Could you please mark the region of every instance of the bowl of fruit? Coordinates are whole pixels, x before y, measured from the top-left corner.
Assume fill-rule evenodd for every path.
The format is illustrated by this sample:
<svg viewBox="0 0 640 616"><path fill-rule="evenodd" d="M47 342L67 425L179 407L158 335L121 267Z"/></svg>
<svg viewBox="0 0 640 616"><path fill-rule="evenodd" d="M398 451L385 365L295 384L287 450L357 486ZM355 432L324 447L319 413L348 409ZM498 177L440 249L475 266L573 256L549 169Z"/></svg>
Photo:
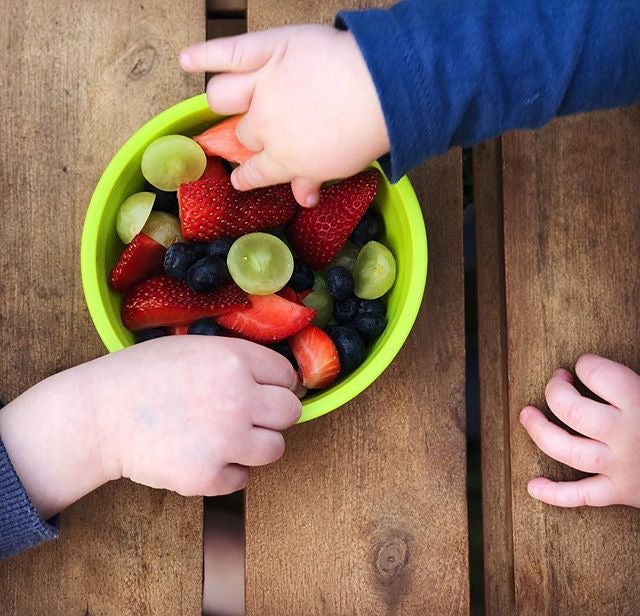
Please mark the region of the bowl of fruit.
<svg viewBox="0 0 640 616"><path fill-rule="evenodd" d="M105 170L95 190L85 217L81 247L82 282L88 309L99 336L109 352L156 337L171 335L234 336L267 346L289 358L309 391L303 400L302 422L339 408L367 388L393 360L409 334L421 304L427 273L427 238L419 204L407 177L392 185L375 164L354 176L324 185L318 207L306 210L297 205L288 184L242 192L235 191L229 178L232 167L252 155L236 140L236 117L224 118L211 112L203 94L166 109L137 131L118 151Z"/></svg>

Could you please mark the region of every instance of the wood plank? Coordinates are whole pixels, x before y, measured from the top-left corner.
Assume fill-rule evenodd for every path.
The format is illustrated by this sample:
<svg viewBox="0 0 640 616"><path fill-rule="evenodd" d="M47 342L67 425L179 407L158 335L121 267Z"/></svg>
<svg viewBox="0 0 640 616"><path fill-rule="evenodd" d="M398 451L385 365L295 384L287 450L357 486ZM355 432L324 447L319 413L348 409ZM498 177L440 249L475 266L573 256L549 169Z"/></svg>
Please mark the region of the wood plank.
<svg viewBox="0 0 640 616"><path fill-rule="evenodd" d="M513 556L511 513L511 496L506 334L506 303L505 296L501 141L495 140L474 147L473 155L474 201L476 209L478 334L482 467L483 533L485 588L485 609L487 616L500 616L513 613L514 603Z"/></svg>
<svg viewBox="0 0 640 616"><path fill-rule="evenodd" d="M569 614L636 615L640 604L640 511L623 507L565 510L538 503L526 494L526 481L539 473L557 480L573 478L578 475L540 453L515 418L526 403L543 404L544 385L557 366L571 367L582 352L596 352L640 370L638 331L640 296L640 257L638 196L640 189L640 106L629 109L565 119L540 131L511 134L503 139L504 175L504 225L505 241L511 462L516 604L517 614Z"/></svg>
<svg viewBox="0 0 640 616"><path fill-rule="evenodd" d="M133 3L123 0L101 3L72 0L29 0L0 3L2 64L5 68L0 114L3 119L0 160L4 221L0 231L3 246L0 337L5 359L1 365L1 391L9 399L46 375L100 355L104 350L91 325L83 299L79 271L79 244L85 210L99 175L120 144L145 121L164 108L202 89L202 76L186 76L179 69L176 59L180 47L203 39L205 32L205 12L202 0L179 0L169 3ZM53 615L201 614L202 524L201 500L145 489L125 481L101 489L61 514L61 540L0 564L0 603L2 614Z"/></svg>
<svg viewBox="0 0 640 616"><path fill-rule="evenodd" d="M247 614L264 616L288 614L345 614L377 616L469 613L465 476L464 332L462 246L462 184L460 151L455 151L410 176L424 208L430 242L429 278L424 308L405 347L385 374L355 401L339 411L291 430L287 437L288 451L279 463L257 471L246 493L247 573ZM294 22L318 21L331 22L340 2L272 2L252 0L248 8L250 30Z"/></svg>

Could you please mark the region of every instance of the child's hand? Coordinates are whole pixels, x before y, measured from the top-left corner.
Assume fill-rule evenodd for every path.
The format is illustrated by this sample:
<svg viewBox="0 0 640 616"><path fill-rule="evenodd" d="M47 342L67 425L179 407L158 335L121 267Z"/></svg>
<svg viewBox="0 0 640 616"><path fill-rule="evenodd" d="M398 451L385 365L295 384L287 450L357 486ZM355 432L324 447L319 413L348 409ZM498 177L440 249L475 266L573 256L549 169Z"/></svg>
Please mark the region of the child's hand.
<svg viewBox="0 0 640 616"><path fill-rule="evenodd" d="M529 406L520 413L520 420L535 443L549 456L563 463L594 476L572 482L555 482L539 477L529 482L528 489L531 496L550 504L567 507L622 504L640 507L640 376L625 366L594 355L584 355L576 363L576 374L587 387L610 404L603 404L581 396L575 388L571 374L562 368L556 371L546 387L546 399L550 409L561 421L584 436L575 436L547 420L540 410Z"/></svg>
<svg viewBox="0 0 640 616"><path fill-rule="evenodd" d="M172 336L137 345L51 377L22 395L0 412L0 434L16 470L38 511L46 518L107 481L124 476L148 486L173 490L184 495L214 495L235 491L246 486L250 467L274 462L284 452L284 440L280 431L296 423L302 406L293 391L298 388L298 377L287 359L269 349L238 339Z"/></svg>
<svg viewBox="0 0 640 616"><path fill-rule="evenodd" d="M207 88L209 104L214 111L228 115L246 113L237 130L240 141L248 148L258 153L232 173L232 184L240 190L291 181L294 194L301 205L314 206L317 202L321 182L354 174L390 149L383 115L376 91L364 60L352 35L326 26L305 25L287 27L208 41L183 51L179 59L184 70L221 73L211 79Z"/></svg>

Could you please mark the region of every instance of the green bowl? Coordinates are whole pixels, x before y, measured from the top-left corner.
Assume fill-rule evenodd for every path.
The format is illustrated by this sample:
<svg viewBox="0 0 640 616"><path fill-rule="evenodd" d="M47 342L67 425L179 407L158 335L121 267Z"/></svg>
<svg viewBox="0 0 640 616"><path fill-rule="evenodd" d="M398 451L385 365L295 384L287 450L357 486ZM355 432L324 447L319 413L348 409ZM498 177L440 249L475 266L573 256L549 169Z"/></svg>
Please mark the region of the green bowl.
<svg viewBox="0 0 640 616"><path fill-rule="evenodd" d="M209 109L205 95L199 95L179 103L156 116L135 133L118 151L105 170L94 192L86 215L81 242L81 268L83 288L89 312L98 333L109 352L117 351L133 343L133 335L122 325L120 317L121 296L110 289L107 279L123 248L115 229L116 214L120 205L129 195L142 189L144 182L140 169L142 154L149 144L161 135L177 133L193 136L222 118ZM300 422L307 421L337 409L355 397L371 384L393 360L407 338L418 313L425 287L427 267L427 241L424 223L419 205L409 180L405 177L393 185L384 178L374 205L384 218L386 232L382 241L391 249L397 260L397 279L388 296L388 325L384 333L374 344L365 362L354 373L338 381L330 388L305 398Z"/></svg>

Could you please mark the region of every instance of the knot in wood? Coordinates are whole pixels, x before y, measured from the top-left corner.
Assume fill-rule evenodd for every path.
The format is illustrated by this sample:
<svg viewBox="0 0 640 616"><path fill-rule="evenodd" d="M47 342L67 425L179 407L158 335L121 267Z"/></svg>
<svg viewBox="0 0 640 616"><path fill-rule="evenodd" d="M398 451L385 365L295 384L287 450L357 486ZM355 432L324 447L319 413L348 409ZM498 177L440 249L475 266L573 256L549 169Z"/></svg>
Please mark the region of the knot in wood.
<svg viewBox="0 0 640 616"><path fill-rule="evenodd" d="M378 576L386 583L393 582L400 574L408 559L408 547L406 542L402 537L394 536L382 542L378 545L375 559L375 566Z"/></svg>
<svg viewBox="0 0 640 616"><path fill-rule="evenodd" d="M147 43L143 46L134 50L131 55L131 61L132 67L129 71L128 78L134 81L136 81L148 74L153 67L157 54L156 48L152 45Z"/></svg>

